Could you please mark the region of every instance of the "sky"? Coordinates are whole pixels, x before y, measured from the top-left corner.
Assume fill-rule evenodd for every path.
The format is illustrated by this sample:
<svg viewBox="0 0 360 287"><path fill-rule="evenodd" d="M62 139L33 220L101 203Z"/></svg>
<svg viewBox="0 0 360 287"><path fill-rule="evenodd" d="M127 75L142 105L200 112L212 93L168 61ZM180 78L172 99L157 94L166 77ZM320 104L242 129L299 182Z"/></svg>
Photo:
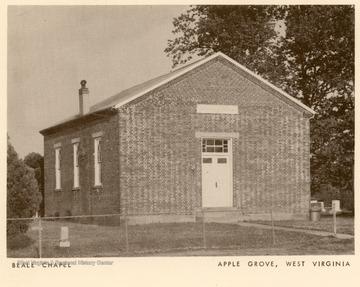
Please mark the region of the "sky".
<svg viewBox="0 0 360 287"><path fill-rule="evenodd" d="M79 113L78 91L81 80L85 79L90 92L86 100L88 105L92 105L125 89L171 71L173 63L163 50L167 47L167 40L174 38L172 20L187 10L189 6L169 6L8 6L7 71L7 131L11 142L21 159L31 152L43 153L43 138L39 131Z"/></svg>

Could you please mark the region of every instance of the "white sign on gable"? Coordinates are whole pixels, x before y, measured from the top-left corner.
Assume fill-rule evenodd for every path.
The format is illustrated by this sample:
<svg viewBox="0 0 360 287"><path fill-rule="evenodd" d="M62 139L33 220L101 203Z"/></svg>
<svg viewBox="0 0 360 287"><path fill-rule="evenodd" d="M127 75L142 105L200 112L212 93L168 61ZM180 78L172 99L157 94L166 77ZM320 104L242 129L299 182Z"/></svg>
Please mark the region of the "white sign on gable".
<svg viewBox="0 0 360 287"><path fill-rule="evenodd" d="M212 105L202 104L198 104L197 107L197 113L219 114L238 114L238 106L236 105Z"/></svg>

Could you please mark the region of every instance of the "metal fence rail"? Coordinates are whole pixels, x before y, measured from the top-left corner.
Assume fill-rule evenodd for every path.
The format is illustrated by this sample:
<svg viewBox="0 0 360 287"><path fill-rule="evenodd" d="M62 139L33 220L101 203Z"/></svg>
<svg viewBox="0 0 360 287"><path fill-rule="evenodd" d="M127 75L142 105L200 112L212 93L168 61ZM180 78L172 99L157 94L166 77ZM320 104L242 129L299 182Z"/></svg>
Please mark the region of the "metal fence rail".
<svg viewBox="0 0 360 287"><path fill-rule="evenodd" d="M261 229L241 226L235 223L214 223L203 220L191 222L134 224L129 224L133 217L138 215L126 216L118 214L104 214L100 215L62 216L23 218L9 218L7 222L20 221L29 221L29 227L24 235L31 242L26 246L16 246L16 239L8 238L8 257L17 258L49 258L72 257L101 257L144 256L180 252L189 252L194 250L224 248L229 249L241 249L261 247L280 246L294 240L273 229ZM269 221L273 219L272 211L269 215Z"/></svg>
<svg viewBox="0 0 360 287"><path fill-rule="evenodd" d="M169 224L151 223L153 224L129 225L130 216L126 216L118 214L103 214L99 215L61 216L21 218L8 218L7 222L27 221L30 225L25 235L32 240L31 246L26 248L18 248L9 243L13 238L8 238L8 257L52 258L63 257L84 257L107 256L130 256L168 250L177 250L190 247L198 248L202 248L201 233L202 223L191 222L185 229L181 224L173 223ZM188 240L185 244L180 241L174 242L174 238L184 238ZM194 234L200 239L194 244L193 240ZM202 232L206 232L204 228Z"/></svg>

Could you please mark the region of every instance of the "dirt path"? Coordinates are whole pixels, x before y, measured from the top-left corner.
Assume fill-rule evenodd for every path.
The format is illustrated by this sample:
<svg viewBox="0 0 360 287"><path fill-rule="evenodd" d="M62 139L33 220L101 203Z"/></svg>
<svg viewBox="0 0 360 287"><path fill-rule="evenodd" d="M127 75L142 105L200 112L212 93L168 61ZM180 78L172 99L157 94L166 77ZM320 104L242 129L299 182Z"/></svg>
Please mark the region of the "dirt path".
<svg viewBox="0 0 360 287"><path fill-rule="evenodd" d="M274 226L275 231L276 230L280 230L296 232L301 232L314 235L323 236L334 236L334 233L325 231L312 230L308 229L294 228L288 227ZM239 222L237 223L241 226L248 227L255 227L267 229L272 229L272 226L262 224L246 222ZM353 235L337 233L335 238L344 239L353 239L354 237Z"/></svg>
<svg viewBox="0 0 360 287"><path fill-rule="evenodd" d="M204 249L190 250L174 252L161 252L154 254L131 255L135 257L140 256L145 257L149 256L166 257L189 256L275 256L310 255L353 255L355 251L349 249L345 251L344 250L330 249L321 249L316 246L284 246L280 247L253 248L241 249Z"/></svg>

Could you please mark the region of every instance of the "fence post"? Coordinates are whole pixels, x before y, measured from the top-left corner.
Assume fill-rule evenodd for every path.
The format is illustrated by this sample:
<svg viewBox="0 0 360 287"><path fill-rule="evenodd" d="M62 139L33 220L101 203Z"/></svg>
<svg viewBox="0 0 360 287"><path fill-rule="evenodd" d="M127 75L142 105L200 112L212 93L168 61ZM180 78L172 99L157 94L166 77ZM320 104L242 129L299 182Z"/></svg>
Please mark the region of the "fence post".
<svg viewBox="0 0 360 287"><path fill-rule="evenodd" d="M39 237L39 258L42 258L42 229L41 220L41 216L38 217L38 221Z"/></svg>
<svg viewBox="0 0 360 287"><path fill-rule="evenodd" d="M202 216L203 214L202 218L203 232L203 246L205 250L206 248L206 233L205 224L205 220L204 211L202 211Z"/></svg>
<svg viewBox="0 0 360 287"><path fill-rule="evenodd" d="M337 235L337 231L336 220L336 211L334 207L333 213L334 227L334 237L338 236Z"/></svg>
<svg viewBox="0 0 360 287"><path fill-rule="evenodd" d="M273 211L271 208L271 216L272 228L272 232L273 244L275 244L275 235L274 224L273 215Z"/></svg>
<svg viewBox="0 0 360 287"><path fill-rule="evenodd" d="M125 219L125 235L126 249L126 253L129 253L129 249L128 236L128 231L127 220L126 211L124 215Z"/></svg>

